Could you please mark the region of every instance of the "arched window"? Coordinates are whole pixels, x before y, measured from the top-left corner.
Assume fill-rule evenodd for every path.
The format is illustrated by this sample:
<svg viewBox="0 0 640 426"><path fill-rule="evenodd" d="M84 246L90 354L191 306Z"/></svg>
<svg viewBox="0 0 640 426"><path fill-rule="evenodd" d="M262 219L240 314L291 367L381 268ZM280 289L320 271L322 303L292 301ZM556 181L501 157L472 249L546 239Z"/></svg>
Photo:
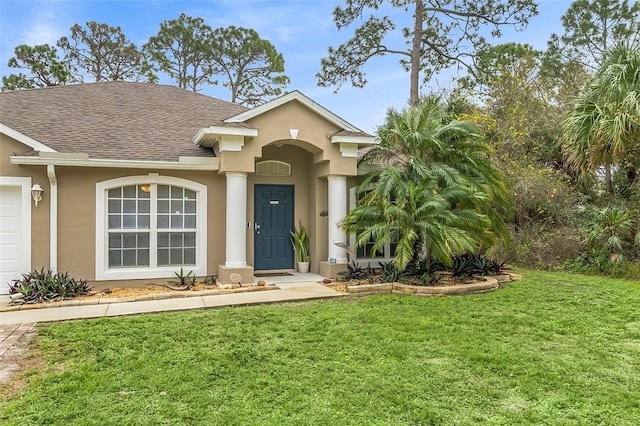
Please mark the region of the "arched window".
<svg viewBox="0 0 640 426"><path fill-rule="evenodd" d="M287 163L281 161L271 160L267 160L256 163L256 175L261 176L273 176L286 177L291 176L291 165Z"/></svg>
<svg viewBox="0 0 640 426"><path fill-rule="evenodd" d="M120 279L170 277L178 269L182 267L199 275L206 275L206 186L182 179L153 175L114 179L96 184L96 205L96 250L97 254L96 279Z"/></svg>

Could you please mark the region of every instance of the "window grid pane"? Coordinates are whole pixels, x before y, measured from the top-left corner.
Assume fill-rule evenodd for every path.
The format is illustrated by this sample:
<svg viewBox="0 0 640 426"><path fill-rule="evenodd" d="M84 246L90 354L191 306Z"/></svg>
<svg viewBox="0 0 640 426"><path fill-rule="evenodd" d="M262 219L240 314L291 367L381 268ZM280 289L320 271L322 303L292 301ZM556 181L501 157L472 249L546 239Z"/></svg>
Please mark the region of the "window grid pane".
<svg viewBox="0 0 640 426"><path fill-rule="evenodd" d="M107 210L108 268L114 268L196 265L197 192L177 186L141 184L109 189L107 193ZM150 257L151 249L157 253L156 265L152 265ZM151 232L156 232L155 247L151 246ZM156 229L152 231L151 221L155 221ZM155 202L155 209L150 208L150 201Z"/></svg>
<svg viewBox="0 0 640 426"><path fill-rule="evenodd" d="M148 233L112 232L109 235L109 246L108 250L109 268L138 267L149 267L149 237Z"/></svg>
<svg viewBox="0 0 640 426"><path fill-rule="evenodd" d="M195 230L197 226L196 214L197 204L197 192L179 187L168 185L158 185L157 212L158 210L156 226L160 230L176 230L178 229Z"/></svg>
<svg viewBox="0 0 640 426"><path fill-rule="evenodd" d="M133 230L142 229L149 229L149 193L144 191L143 187L150 190L150 185L145 184L141 185L134 185L108 190L108 230L123 229L129 229Z"/></svg>
<svg viewBox="0 0 640 426"><path fill-rule="evenodd" d="M158 234L158 247L157 252L158 266L195 265L196 261L195 250L196 252L195 241L195 232L164 232Z"/></svg>

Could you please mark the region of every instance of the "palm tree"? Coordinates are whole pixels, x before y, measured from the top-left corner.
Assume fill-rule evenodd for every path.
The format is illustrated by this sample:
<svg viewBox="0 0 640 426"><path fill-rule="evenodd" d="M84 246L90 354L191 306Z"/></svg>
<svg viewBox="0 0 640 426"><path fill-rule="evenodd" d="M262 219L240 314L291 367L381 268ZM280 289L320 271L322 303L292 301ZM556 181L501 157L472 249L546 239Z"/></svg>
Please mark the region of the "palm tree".
<svg viewBox="0 0 640 426"><path fill-rule="evenodd" d="M640 164L628 161L633 158L640 159L640 51L638 47L633 48L620 45L610 52L603 66L596 73L584 93L576 102L562 124L561 142L568 164L579 177L589 180L598 168L604 167L607 172L606 179L607 192L613 192L610 166L617 165L628 168L628 183L632 184L637 176L637 171Z"/></svg>
<svg viewBox="0 0 640 426"><path fill-rule="evenodd" d="M359 187L360 199L357 206L343 221L344 231L355 234L358 247L373 239L373 251L380 250L397 234L399 239L393 262L402 270L411 261L428 260L432 257L444 263L449 263L452 255L491 244L498 237L509 237L503 218L510 212L507 189L503 177L489 157L489 147L483 140L480 132L472 123L456 120L444 124L445 112L438 97L428 97L416 106L398 112L390 109L385 124L377 131L381 143L366 153L360 161L377 166L364 179Z"/></svg>

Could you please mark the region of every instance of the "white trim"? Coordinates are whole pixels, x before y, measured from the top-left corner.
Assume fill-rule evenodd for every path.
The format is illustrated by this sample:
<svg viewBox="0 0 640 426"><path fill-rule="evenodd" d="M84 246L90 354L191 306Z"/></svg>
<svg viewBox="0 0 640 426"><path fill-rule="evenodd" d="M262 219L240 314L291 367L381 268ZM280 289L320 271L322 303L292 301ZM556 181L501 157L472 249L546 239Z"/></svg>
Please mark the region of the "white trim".
<svg viewBox="0 0 640 426"><path fill-rule="evenodd" d="M218 144L219 148L219 152L223 152L227 151L238 152L242 151L242 147L244 146L244 136L223 135L220 140Z"/></svg>
<svg viewBox="0 0 640 426"><path fill-rule="evenodd" d="M291 92L254 108L231 117L223 121L230 123L244 122L294 100L301 103L314 112L339 127L350 131L359 132L363 132L361 130L312 100L297 90Z"/></svg>
<svg viewBox="0 0 640 426"><path fill-rule="evenodd" d="M223 136L233 136L254 137L258 137L258 129L241 127L213 126L200 128L193 140L196 145L208 147L213 145L215 141L205 144L204 141L208 136L213 136L215 140Z"/></svg>
<svg viewBox="0 0 640 426"><path fill-rule="evenodd" d="M50 187L49 193L50 211L50 268L52 272L57 273L58 271L58 191L57 178L55 172L55 166L51 165L47 165L47 175L49 179Z"/></svg>
<svg viewBox="0 0 640 426"><path fill-rule="evenodd" d="M357 158L358 154L358 146L354 144L348 143L340 143L340 148L339 148L343 158Z"/></svg>
<svg viewBox="0 0 640 426"><path fill-rule="evenodd" d="M179 162L144 160L123 160L101 159L78 158L79 156L75 154L76 158L60 157L55 158L44 156L10 156L11 164L24 165L47 165L66 166L89 167L122 168L154 169L161 170L198 170L215 171L219 169L220 159L213 157L202 157L203 159L199 160L201 157L179 157Z"/></svg>
<svg viewBox="0 0 640 426"><path fill-rule="evenodd" d="M164 184L180 186L198 192L197 206L196 259L196 265L192 267L185 267L185 272L192 272L197 276L207 276L207 186L196 182L180 178L168 176L161 176L154 173L150 174L117 178L96 183L96 225L95 270L96 280L116 280L158 278L169 278L174 277L177 267L135 268L128 268L108 269L108 246L106 223L106 201L108 189L117 187L144 183L153 184ZM155 258L154 253L150 253L150 258ZM151 231L152 240L155 234ZM155 210L152 202L152 212ZM150 218L154 221L155 217Z"/></svg>
<svg viewBox="0 0 640 426"><path fill-rule="evenodd" d="M363 144L371 145L375 145L379 144L379 140L372 136L362 136L348 135L350 136L342 135L335 135L331 137L331 142L332 144L336 143Z"/></svg>
<svg viewBox="0 0 640 426"><path fill-rule="evenodd" d="M9 137L32 148L34 151L47 152L57 152L53 149L44 144L4 124L0 123L0 133L4 134Z"/></svg>
<svg viewBox="0 0 640 426"><path fill-rule="evenodd" d="M0 177L0 186L17 187L21 187L21 214L22 218L21 243L22 248L20 269L24 273L30 272L32 268L31 253L32 244L31 243L32 226L31 217L32 216L31 203L32 198L30 190L32 183L32 178L28 177ZM1 286L6 283L0 283Z"/></svg>

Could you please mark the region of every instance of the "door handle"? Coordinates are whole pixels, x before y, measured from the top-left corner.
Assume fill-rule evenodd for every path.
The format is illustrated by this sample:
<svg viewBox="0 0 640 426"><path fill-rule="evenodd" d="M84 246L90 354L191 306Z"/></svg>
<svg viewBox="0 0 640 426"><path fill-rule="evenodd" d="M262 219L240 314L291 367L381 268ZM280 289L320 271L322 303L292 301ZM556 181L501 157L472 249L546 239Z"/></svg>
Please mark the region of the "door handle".
<svg viewBox="0 0 640 426"><path fill-rule="evenodd" d="M259 223L255 222L254 223L254 229L259 236L260 232L260 229L261 227Z"/></svg>

